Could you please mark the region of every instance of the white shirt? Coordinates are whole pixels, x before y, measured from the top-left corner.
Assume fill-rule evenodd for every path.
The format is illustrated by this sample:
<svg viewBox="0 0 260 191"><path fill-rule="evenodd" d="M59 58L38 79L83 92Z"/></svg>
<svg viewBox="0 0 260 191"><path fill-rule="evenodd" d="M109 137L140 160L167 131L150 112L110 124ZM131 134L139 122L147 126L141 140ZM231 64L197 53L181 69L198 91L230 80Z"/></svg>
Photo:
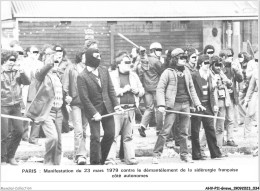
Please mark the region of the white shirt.
<svg viewBox="0 0 260 191"><path fill-rule="evenodd" d="M91 72L96 76L98 77L96 78L100 87L101 87L101 82L99 77L97 76L99 76L98 69L97 67L96 69L88 66L86 66L88 71Z"/></svg>

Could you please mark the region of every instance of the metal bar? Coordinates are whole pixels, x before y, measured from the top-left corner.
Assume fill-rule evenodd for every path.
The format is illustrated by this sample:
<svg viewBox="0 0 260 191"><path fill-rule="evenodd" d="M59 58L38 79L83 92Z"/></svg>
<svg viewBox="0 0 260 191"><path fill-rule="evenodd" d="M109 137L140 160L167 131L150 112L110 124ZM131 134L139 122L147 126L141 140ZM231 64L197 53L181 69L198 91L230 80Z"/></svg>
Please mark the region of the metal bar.
<svg viewBox="0 0 260 191"><path fill-rule="evenodd" d="M13 116L9 115L1 114L1 117L5 118L9 118L14 119L26 121L33 121L29 118L25 118L23 117Z"/></svg>
<svg viewBox="0 0 260 191"><path fill-rule="evenodd" d="M203 117L212 118L220 119L225 120L225 118L224 117L220 117L208 115L205 115L193 113L182 112L170 110L165 110L166 112L175 113L182 114L191 115Z"/></svg>

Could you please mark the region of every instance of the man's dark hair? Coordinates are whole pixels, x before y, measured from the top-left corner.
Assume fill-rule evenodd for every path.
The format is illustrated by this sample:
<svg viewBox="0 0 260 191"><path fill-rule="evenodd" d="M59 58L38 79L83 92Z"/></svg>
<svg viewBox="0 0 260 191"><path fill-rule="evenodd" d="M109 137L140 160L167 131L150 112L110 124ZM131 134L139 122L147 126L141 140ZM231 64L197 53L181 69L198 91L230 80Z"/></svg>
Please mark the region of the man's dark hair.
<svg viewBox="0 0 260 191"><path fill-rule="evenodd" d="M201 66L204 61L209 60L209 56L205 54L203 54L199 56L197 63L197 69L200 69Z"/></svg>
<svg viewBox="0 0 260 191"><path fill-rule="evenodd" d="M168 49L165 60L165 68L171 68L171 57L172 59L171 55L172 49Z"/></svg>
<svg viewBox="0 0 260 191"><path fill-rule="evenodd" d="M215 53L215 49L213 45L206 45L204 49L203 53L206 54L208 49L212 49Z"/></svg>
<svg viewBox="0 0 260 191"><path fill-rule="evenodd" d="M43 61L43 57L45 54L46 49L51 48L49 49L53 49L53 45L49 44L44 44L40 52L39 60L42 61Z"/></svg>
<svg viewBox="0 0 260 191"><path fill-rule="evenodd" d="M1 50L1 65L3 65L10 57L14 56L15 58L16 60L18 56L18 53L14 51L10 50Z"/></svg>
<svg viewBox="0 0 260 191"><path fill-rule="evenodd" d="M81 62L82 60L82 56L85 52L84 49L82 49L78 51L77 52L75 56L75 63L77 64Z"/></svg>
<svg viewBox="0 0 260 191"><path fill-rule="evenodd" d="M61 49L63 53L63 59L66 55L66 52L64 48L60 45L59 44L55 44L53 47L53 49L55 52L57 47L61 48Z"/></svg>
<svg viewBox="0 0 260 191"><path fill-rule="evenodd" d="M128 52L126 51L119 51L116 55L115 60L111 67L112 70L115 70L117 68L118 64L120 64L124 57L129 57L128 54Z"/></svg>
<svg viewBox="0 0 260 191"><path fill-rule="evenodd" d="M247 63L248 62L253 58L250 56L251 55L246 52L240 52L238 55L239 58L242 54L244 58L244 59L243 63Z"/></svg>
<svg viewBox="0 0 260 191"><path fill-rule="evenodd" d="M232 54L231 50L227 48L226 49L222 49L219 54L219 57L221 58L225 57L223 58L227 58L229 54Z"/></svg>

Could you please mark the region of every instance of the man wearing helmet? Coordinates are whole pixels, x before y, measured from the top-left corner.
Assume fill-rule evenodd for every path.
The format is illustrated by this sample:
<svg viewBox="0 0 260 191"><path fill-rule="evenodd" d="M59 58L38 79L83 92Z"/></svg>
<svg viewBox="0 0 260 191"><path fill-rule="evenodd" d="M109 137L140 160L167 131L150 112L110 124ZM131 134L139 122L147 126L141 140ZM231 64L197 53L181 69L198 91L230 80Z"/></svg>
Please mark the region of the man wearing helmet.
<svg viewBox="0 0 260 191"><path fill-rule="evenodd" d="M150 45L150 53L146 62L142 62L142 63L138 68L138 74L143 86L145 90L144 102L145 102L146 109L143 116L139 129L140 136L145 137L146 137L145 130L149 123L151 119L152 115L153 112L156 107L156 90L158 82L159 82L160 76L163 71L162 63L160 59L162 52L162 47L160 43L156 42L155 42ZM156 130L158 133L162 127L163 121L163 116L161 112L156 111L156 121L157 125Z"/></svg>

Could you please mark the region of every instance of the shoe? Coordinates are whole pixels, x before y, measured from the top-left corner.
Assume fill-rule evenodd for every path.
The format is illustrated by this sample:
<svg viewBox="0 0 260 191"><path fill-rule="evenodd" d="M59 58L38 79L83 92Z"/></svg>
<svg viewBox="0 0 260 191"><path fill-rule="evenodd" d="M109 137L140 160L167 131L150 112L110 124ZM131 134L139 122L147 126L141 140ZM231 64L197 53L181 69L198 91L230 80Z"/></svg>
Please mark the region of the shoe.
<svg viewBox="0 0 260 191"><path fill-rule="evenodd" d="M81 157L78 157L77 161L77 165L85 165L86 163L86 159L84 157L80 156Z"/></svg>
<svg viewBox="0 0 260 191"><path fill-rule="evenodd" d="M194 161L189 157L184 157L186 158L181 158L181 162L182 161L186 163L194 163Z"/></svg>
<svg viewBox="0 0 260 191"><path fill-rule="evenodd" d="M157 137L160 133L160 131L156 131L156 132Z"/></svg>
<svg viewBox="0 0 260 191"><path fill-rule="evenodd" d="M199 158L192 158L192 160L207 160L207 157L206 156L202 156Z"/></svg>
<svg viewBox="0 0 260 191"><path fill-rule="evenodd" d="M28 142L30 140L27 138L22 138L22 141Z"/></svg>
<svg viewBox="0 0 260 191"><path fill-rule="evenodd" d="M225 157L222 155L215 157L211 157L211 159L217 160L221 160Z"/></svg>
<svg viewBox="0 0 260 191"><path fill-rule="evenodd" d="M117 165L117 163L113 160L108 160L110 161L105 161L105 163L103 164L108 165Z"/></svg>
<svg viewBox="0 0 260 191"><path fill-rule="evenodd" d="M223 146L227 146L227 141L223 140Z"/></svg>
<svg viewBox="0 0 260 191"><path fill-rule="evenodd" d="M129 161L130 162L126 164L128 165L137 165L139 163L136 159L132 159Z"/></svg>
<svg viewBox="0 0 260 191"><path fill-rule="evenodd" d="M227 146L237 147L238 146L233 140L231 141L227 141Z"/></svg>
<svg viewBox="0 0 260 191"><path fill-rule="evenodd" d="M180 146L179 142L176 142L175 140L175 146L178 146L176 147Z"/></svg>
<svg viewBox="0 0 260 191"><path fill-rule="evenodd" d="M257 157L258 155L258 149L256 149L256 150L252 152L253 156L253 157Z"/></svg>
<svg viewBox="0 0 260 191"><path fill-rule="evenodd" d="M30 144L33 144L38 146L42 146L41 143L40 143L37 141L29 141Z"/></svg>
<svg viewBox="0 0 260 191"><path fill-rule="evenodd" d="M152 162L152 164L159 164L158 157L153 157Z"/></svg>
<svg viewBox="0 0 260 191"><path fill-rule="evenodd" d="M140 136L145 137L146 137L145 130L146 129L142 126L141 125L138 129Z"/></svg>
<svg viewBox="0 0 260 191"><path fill-rule="evenodd" d="M18 165L17 160L16 162L15 158L10 158L9 160L8 158L8 163L12 165Z"/></svg>

